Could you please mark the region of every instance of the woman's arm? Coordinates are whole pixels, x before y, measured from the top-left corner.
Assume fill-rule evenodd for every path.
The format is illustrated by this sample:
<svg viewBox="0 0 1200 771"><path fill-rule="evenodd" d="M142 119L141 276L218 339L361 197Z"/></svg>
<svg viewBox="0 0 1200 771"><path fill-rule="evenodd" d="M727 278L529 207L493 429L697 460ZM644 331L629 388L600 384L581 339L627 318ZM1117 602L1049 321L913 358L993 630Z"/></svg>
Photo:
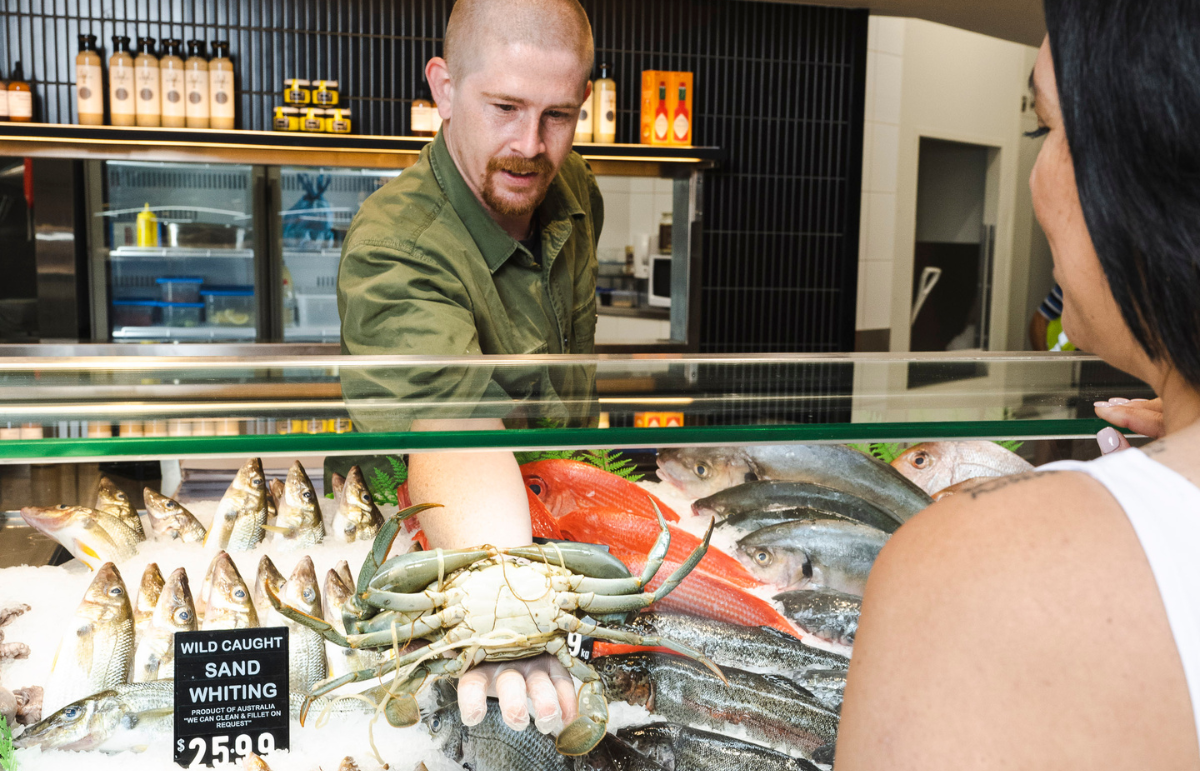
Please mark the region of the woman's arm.
<svg viewBox="0 0 1200 771"><path fill-rule="evenodd" d="M1190 701L1178 655L1154 579L1129 520L1103 487L1081 474L1049 472L999 480L934 505L900 529L880 555L868 584L842 714L835 771L952 771L998 769L1196 768L1200 763Z"/></svg>

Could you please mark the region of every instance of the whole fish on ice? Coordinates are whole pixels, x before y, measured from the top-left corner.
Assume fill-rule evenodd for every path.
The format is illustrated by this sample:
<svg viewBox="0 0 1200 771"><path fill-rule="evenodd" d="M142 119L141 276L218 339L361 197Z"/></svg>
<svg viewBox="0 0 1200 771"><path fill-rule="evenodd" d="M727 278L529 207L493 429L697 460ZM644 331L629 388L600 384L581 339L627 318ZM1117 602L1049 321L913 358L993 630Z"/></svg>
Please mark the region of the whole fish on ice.
<svg viewBox="0 0 1200 771"><path fill-rule="evenodd" d="M603 681L607 698L645 707L653 714L666 720L710 731L727 730L726 723L734 724L750 740L790 754L800 754L806 757L836 741L839 715L796 683L776 675L760 675L732 668L722 669L728 680L728 685L714 683L711 673L701 665L683 657L651 653L603 656L591 663Z"/></svg>
<svg viewBox="0 0 1200 771"><path fill-rule="evenodd" d="M206 535L206 530L191 512L173 499L158 493L147 487L142 492L152 531L157 540L177 540L184 543L203 542Z"/></svg>
<svg viewBox="0 0 1200 771"><path fill-rule="evenodd" d="M1007 476L1031 471L1034 467L1016 454L992 441L942 441L923 443L913 446L892 461L891 466L932 496L941 490L974 478Z"/></svg>
<svg viewBox="0 0 1200 771"><path fill-rule="evenodd" d="M290 620L284 620L289 632L289 682L290 692L308 695L315 683L326 678L328 674L328 665L325 650L325 641L321 634L306 626ZM322 600L312 559L306 555L296 565L285 584L282 597L285 603L317 619L323 618Z"/></svg>
<svg viewBox="0 0 1200 771"><path fill-rule="evenodd" d="M336 510L332 523L331 530L337 539L349 543L359 540L372 540L376 535L385 520L365 482L360 466L351 466L345 478L335 474L332 481L336 502Z"/></svg>
<svg viewBox="0 0 1200 771"><path fill-rule="evenodd" d="M726 519L736 519L728 524L750 531L756 528L752 525L761 522L760 527L790 519L825 518L843 518L862 523L890 533L900 526L896 519L885 511L857 496L817 484L768 480L750 482L726 489L693 503L693 512L698 516L718 518L718 525L724 525Z"/></svg>
<svg viewBox="0 0 1200 771"><path fill-rule="evenodd" d="M325 528L314 487L300 462L296 460L289 470L280 496L276 483L272 485L272 492L276 502L277 514L274 524L265 527L273 534L273 545L286 549L293 549L311 547L321 542L325 535Z"/></svg>
<svg viewBox="0 0 1200 771"><path fill-rule="evenodd" d="M212 580L201 630L241 629L259 627L259 622L250 592L232 560L228 554L222 553L217 555L213 569Z"/></svg>
<svg viewBox="0 0 1200 771"><path fill-rule="evenodd" d="M115 518L90 508L63 504L55 507L25 507L20 510L22 518L33 528L55 540L76 558L94 570L106 562L121 563L136 554L138 539L132 531Z"/></svg>
<svg viewBox="0 0 1200 771"><path fill-rule="evenodd" d="M801 589L778 594L772 599L783 606L785 615L799 627L808 633L825 640L846 646L853 646L862 604L861 597L827 589Z"/></svg>
<svg viewBox="0 0 1200 771"><path fill-rule="evenodd" d="M784 589L814 587L825 587L862 596L871 567L889 537L886 533L861 524L839 520L799 520L756 530L738 541L738 557L758 579Z"/></svg>
<svg viewBox="0 0 1200 771"><path fill-rule="evenodd" d="M132 607L128 593L119 571L113 563L105 563L96 573L64 632L47 682L44 702L47 710L55 710L78 699L128 681L134 650L134 628Z"/></svg>
<svg viewBox="0 0 1200 771"><path fill-rule="evenodd" d="M842 445L810 445L783 445L679 448L661 449L658 454L658 476L694 498L710 496L725 489L756 480L779 480L816 484L856 496L886 512L902 523L932 503L929 495L888 465L866 454Z"/></svg>
<svg viewBox="0 0 1200 771"><path fill-rule="evenodd" d="M178 568L170 574L163 587L153 616L146 630L138 635L132 670L132 682L147 682L174 677L174 635L178 632L189 632L198 630L198 620L186 573L183 568Z"/></svg>
<svg viewBox="0 0 1200 771"><path fill-rule="evenodd" d="M116 485L106 476L100 475L97 485L96 509L117 519L137 535L138 541L144 541L146 537L141 520L128 495Z"/></svg>
<svg viewBox="0 0 1200 771"><path fill-rule="evenodd" d="M672 771L749 771L753 769L771 769L775 771L819 771L818 767L808 760L793 757L762 746L720 734L671 723L653 723L620 729L616 735L638 751Z"/></svg>
<svg viewBox="0 0 1200 771"><path fill-rule="evenodd" d="M267 517L267 486L260 459L252 457L241 466L219 504L205 539L205 548L217 550L240 551L252 549L264 538L263 526Z"/></svg>
<svg viewBox="0 0 1200 771"><path fill-rule="evenodd" d="M142 576L137 596L133 606L133 611L135 634L140 636L154 614L159 597L164 585L164 580L156 562L151 562L146 567Z"/></svg>
<svg viewBox="0 0 1200 771"><path fill-rule="evenodd" d="M155 682L132 684L115 684L67 704L37 724L28 727L14 742L16 748L39 747L43 750L61 750L117 752L144 749L157 737L170 735L173 727L174 682L167 679Z"/></svg>

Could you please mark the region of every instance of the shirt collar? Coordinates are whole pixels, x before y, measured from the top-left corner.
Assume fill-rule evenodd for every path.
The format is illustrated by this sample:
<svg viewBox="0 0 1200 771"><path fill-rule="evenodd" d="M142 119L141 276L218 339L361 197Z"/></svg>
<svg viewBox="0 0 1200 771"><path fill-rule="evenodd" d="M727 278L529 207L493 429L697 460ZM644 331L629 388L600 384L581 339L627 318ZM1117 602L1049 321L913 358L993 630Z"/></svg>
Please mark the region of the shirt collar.
<svg viewBox="0 0 1200 771"><path fill-rule="evenodd" d="M448 200L472 237L493 274L516 253L530 254L489 215L463 178L449 152L443 133L439 131L430 148L430 162L433 173ZM550 262L555 257L573 226L571 218L582 218L586 215L579 201L559 175L555 176L543 202L535 213L535 222L539 223L544 234L557 235L555 247L550 251L543 249L545 261ZM564 221L568 227L561 226Z"/></svg>

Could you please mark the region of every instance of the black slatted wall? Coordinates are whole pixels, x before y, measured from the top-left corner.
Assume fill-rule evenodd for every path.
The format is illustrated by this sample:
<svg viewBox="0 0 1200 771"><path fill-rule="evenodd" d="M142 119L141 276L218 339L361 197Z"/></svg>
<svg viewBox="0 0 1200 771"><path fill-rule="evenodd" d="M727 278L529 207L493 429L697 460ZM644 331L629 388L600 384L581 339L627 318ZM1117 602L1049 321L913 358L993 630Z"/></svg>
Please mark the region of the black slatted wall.
<svg viewBox="0 0 1200 771"><path fill-rule="evenodd" d="M619 141L636 141L640 73L644 68L695 71L695 142L727 148L730 160L706 178L700 347L703 352L822 352L853 349L867 17L864 11L736 0L582 0L594 23L598 58L613 65L619 89ZM239 128L266 129L285 77L338 79L354 113L357 133L385 135L408 134L409 105L417 93L425 60L438 53L451 0L7 0L0 12L0 74L7 75L19 59L34 84L39 120L74 122L73 63L80 31L98 35L106 59L113 35L230 41L240 91Z"/></svg>

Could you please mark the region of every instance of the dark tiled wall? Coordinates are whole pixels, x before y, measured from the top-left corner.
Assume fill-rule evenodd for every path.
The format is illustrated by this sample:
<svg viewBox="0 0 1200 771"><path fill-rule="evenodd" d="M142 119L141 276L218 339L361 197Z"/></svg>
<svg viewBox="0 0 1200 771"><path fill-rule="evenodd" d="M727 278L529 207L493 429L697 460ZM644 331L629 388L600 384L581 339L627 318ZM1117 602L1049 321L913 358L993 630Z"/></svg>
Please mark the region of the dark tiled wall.
<svg viewBox="0 0 1200 771"><path fill-rule="evenodd" d="M636 141L640 72L645 69L689 70L696 72L696 143L726 147L730 161L706 178L701 302L702 352L815 352L853 350L867 16L865 11L734 0L582 0L592 19L597 41L597 58L614 66L619 92L618 141ZM35 84L40 120L74 122L73 69L77 33L96 33L107 58L113 34L229 41L239 79L241 128L265 129L284 77L339 79L361 134L408 134L409 104L416 94L425 60L437 53L452 0L8 0L0 12L0 67L6 76L19 59Z"/></svg>

